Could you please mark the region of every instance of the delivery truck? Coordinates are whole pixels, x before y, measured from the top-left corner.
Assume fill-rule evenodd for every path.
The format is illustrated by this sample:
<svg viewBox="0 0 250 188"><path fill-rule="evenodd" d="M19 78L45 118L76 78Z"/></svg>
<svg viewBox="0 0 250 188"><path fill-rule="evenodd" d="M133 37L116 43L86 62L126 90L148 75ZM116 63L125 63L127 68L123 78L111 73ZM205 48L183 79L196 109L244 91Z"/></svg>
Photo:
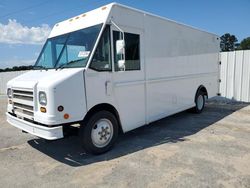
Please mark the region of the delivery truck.
<svg viewBox="0 0 250 188"><path fill-rule="evenodd" d="M54 140L63 138L65 128L74 125L79 125L79 134L80 142L89 153L100 154L109 150L114 144L119 134L127 132L165 117L191 108L197 113L202 113L207 98L216 96L219 90L219 37L214 34L204 31L155 15L116 3L112 3L89 12L85 13L55 24L32 70L7 82L8 105L6 114L8 123L26 132L48 140Z"/></svg>

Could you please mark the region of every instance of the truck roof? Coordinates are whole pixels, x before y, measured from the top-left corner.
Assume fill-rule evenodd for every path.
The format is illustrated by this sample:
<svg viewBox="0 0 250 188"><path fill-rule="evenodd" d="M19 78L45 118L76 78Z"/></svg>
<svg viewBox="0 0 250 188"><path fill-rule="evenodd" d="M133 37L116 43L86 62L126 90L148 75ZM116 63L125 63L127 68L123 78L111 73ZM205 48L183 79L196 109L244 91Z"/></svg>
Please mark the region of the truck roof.
<svg viewBox="0 0 250 188"><path fill-rule="evenodd" d="M50 38L70 32L89 27L95 25L103 23L106 23L108 18L111 11L114 6L118 6L124 8L138 12L148 16L152 16L160 19L180 25L184 26L210 34L219 37L218 35L189 25L185 24L154 14L141 10L121 4L114 2L109 4L108 4L93 10L68 19L58 23L54 25L49 37Z"/></svg>
<svg viewBox="0 0 250 188"><path fill-rule="evenodd" d="M55 24L49 36L49 38L50 38L64 34L85 28L95 25L103 23L105 23L107 19L112 7L115 3L110 3L112 4L109 4L85 13L79 15Z"/></svg>

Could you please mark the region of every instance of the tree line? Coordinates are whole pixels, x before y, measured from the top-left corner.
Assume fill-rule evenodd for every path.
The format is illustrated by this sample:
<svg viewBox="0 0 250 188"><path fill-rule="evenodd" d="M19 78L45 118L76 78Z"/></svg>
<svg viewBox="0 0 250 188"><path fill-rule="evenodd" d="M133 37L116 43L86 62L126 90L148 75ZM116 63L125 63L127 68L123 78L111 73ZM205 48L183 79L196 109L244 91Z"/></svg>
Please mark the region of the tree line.
<svg viewBox="0 0 250 188"><path fill-rule="evenodd" d="M230 33L226 33L220 37L221 41L220 43L220 47L222 52L232 51L239 50L249 50L250 48L250 37L248 37L244 39L239 43L238 44L238 40L235 35L231 35ZM15 66L11 68L0 69L0 72L4 72L17 71L29 70L33 69L33 66L31 65L27 66Z"/></svg>
<svg viewBox="0 0 250 188"><path fill-rule="evenodd" d="M33 66L31 65L27 66L15 66L11 68L0 69L0 72L5 72L18 71L29 70L33 69Z"/></svg>
<svg viewBox="0 0 250 188"><path fill-rule="evenodd" d="M236 36L234 35L229 34L231 33L226 33L220 37L221 41L220 43L220 47L222 52L232 51L239 50L249 50L250 48L250 37L248 37L244 39L239 43L238 44L238 40Z"/></svg>

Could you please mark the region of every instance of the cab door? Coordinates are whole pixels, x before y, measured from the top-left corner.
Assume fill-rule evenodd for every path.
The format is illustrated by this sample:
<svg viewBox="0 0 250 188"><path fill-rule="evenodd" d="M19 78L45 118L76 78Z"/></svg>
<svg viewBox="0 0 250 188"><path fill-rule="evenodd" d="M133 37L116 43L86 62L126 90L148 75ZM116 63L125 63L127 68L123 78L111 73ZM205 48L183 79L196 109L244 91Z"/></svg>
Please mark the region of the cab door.
<svg viewBox="0 0 250 188"><path fill-rule="evenodd" d="M145 119L146 109L145 83L144 64L143 34L142 30L126 27L121 27L125 33L125 69L118 66L118 62L122 57L116 54L116 41L120 39L121 33L113 26L111 26L111 34L112 38L111 42L113 61L113 81L112 79L115 101L118 108L123 130L125 132L136 128L145 124L146 123Z"/></svg>
<svg viewBox="0 0 250 188"><path fill-rule="evenodd" d="M111 37L110 26L106 25L96 48L92 59L88 68L89 69L86 69L84 73L85 81L85 86L86 98L87 110L89 110L95 106L97 105L106 103L115 106L114 101L114 95L112 89L112 66L111 43Z"/></svg>

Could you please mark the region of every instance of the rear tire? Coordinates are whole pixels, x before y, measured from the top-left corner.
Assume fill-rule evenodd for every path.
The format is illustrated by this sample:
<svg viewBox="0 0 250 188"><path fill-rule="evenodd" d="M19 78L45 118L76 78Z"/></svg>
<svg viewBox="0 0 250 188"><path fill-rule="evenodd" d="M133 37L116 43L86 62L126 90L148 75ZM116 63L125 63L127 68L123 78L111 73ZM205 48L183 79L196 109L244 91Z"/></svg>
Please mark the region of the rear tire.
<svg viewBox="0 0 250 188"><path fill-rule="evenodd" d="M115 116L111 113L107 111L99 111L90 117L87 121L82 123L80 129L80 139L83 146L88 153L96 154L96 155L104 153L110 150L113 146L118 136L118 122Z"/></svg>
<svg viewBox="0 0 250 188"><path fill-rule="evenodd" d="M197 113L198 114L202 113L202 112L204 109L206 100L206 96L205 93L201 92L203 91L198 91L197 95L196 93L195 102L195 107L193 108L193 112Z"/></svg>

